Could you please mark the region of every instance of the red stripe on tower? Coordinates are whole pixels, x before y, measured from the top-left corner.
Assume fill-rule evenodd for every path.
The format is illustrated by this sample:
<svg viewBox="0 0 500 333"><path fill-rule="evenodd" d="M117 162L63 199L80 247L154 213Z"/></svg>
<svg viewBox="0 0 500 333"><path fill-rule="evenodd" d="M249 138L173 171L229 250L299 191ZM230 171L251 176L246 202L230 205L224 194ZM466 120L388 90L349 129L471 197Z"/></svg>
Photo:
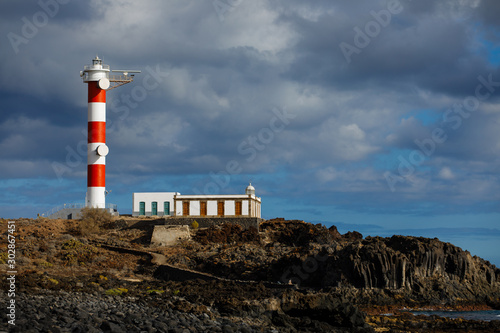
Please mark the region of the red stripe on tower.
<svg viewBox="0 0 500 333"><path fill-rule="evenodd" d="M106 122L100 121L90 121L89 119L88 126L88 143L105 143L106 141Z"/></svg>
<svg viewBox="0 0 500 333"><path fill-rule="evenodd" d="M92 84L88 83L88 102L91 103L95 102L106 103L106 91L102 89L98 86L97 82L93 81L96 83Z"/></svg>
<svg viewBox="0 0 500 333"><path fill-rule="evenodd" d="M88 172L89 178L88 176L87 186L90 187L105 187L105 165L103 164L95 164L91 165L88 165Z"/></svg>

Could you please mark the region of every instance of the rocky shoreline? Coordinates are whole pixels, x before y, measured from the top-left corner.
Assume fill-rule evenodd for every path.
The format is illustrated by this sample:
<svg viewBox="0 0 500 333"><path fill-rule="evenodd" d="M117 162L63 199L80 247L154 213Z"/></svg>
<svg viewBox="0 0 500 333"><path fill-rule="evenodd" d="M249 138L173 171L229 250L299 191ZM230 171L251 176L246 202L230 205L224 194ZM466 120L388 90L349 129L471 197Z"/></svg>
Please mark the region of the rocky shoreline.
<svg viewBox="0 0 500 333"><path fill-rule="evenodd" d="M12 332L36 332L40 331L67 332L207 332L367 332L373 331L365 321L365 314L341 298L325 293L307 292L288 289L279 289L267 288L262 283L247 285L235 282L192 280L181 282L158 281L138 282L126 281L100 275L89 279L93 282L88 283L89 277L60 278L57 283L51 282L49 288L40 289L33 286L44 284L47 277L42 274L33 274L19 277L32 285L23 288L16 298L18 305L16 327L10 327ZM6 320L1 324L6 325Z"/></svg>
<svg viewBox="0 0 500 333"><path fill-rule="evenodd" d="M17 299L20 306L15 327L9 327L11 332L96 332L170 332L174 333L195 332L259 332L260 328L256 323L245 319L231 318L216 318L205 313L193 313L177 310L177 306L167 301L162 304L155 303L149 304L148 299L126 296L122 297L103 295L97 293L89 294L85 293L57 291L58 292L45 292L33 295L20 294Z"/></svg>
<svg viewBox="0 0 500 333"><path fill-rule="evenodd" d="M15 332L423 332L500 332L500 321L489 322L413 315L400 309L430 309L477 310L500 309L500 271L495 266L452 245L435 239L395 236L387 238L367 237L355 232L342 235L335 229L298 221L273 220L262 223L260 230L246 229L230 224L192 231L193 239L168 247L150 247L151 228L162 220L128 221L120 218L101 226L97 233L83 235L75 230L75 222L68 220L18 220L18 274L16 326L9 325L3 315L0 329ZM0 282L0 296L6 300L7 281Z"/></svg>

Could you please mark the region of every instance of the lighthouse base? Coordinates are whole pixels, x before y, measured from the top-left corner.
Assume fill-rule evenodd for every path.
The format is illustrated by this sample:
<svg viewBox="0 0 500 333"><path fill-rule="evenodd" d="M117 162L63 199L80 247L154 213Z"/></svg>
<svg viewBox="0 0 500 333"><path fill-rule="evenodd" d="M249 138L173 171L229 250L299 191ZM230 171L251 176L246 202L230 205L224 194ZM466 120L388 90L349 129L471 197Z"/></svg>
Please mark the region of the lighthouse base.
<svg viewBox="0 0 500 333"><path fill-rule="evenodd" d="M105 187L88 187L87 189L86 202L86 207L93 208L104 208L106 207L105 200Z"/></svg>
<svg viewBox="0 0 500 333"><path fill-rule="evenodd" d="M82 215L81 214L81 209L87 206L82 203L68 203L55 207L48 211L44 213L39 214L40 217L44 217L52 219L58 219L56 218L67 219L80 219ZM108 211L111 215L115 216L119 216L119 212L118 212L116 204L107 204L104 209Z"/></svg>

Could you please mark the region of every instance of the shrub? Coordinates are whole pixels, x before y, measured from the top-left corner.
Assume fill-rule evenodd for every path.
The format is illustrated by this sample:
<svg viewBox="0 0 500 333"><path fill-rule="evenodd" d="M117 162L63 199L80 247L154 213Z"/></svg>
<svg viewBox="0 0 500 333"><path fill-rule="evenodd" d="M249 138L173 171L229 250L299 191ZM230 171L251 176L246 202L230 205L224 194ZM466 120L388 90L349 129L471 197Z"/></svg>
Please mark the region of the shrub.
<svg viewBox="0 0 500 333"><path fill-rule="evenodd" d="M7 263L8 257L8 251L4 250L6 251L0 253L0 264L4 264Z"/></svg>
<svg viewBox="0 0 500 333"><path fill-rule="evenodd" d="M105 294L108 295L114 296L118 296L128 292L128 289L124 288L114 288L112 289L106 290Z"/></svg>
<svg viewBox="0 0 500 333"><path fill-rule="evenodd" d="M59 283L59 281L55 279L49 277L45 277L47 278L45 279L53 285L58 285Z"/></svg>
<svg viewBox="0 0 500 333"><path fill-rule="evenodd" d="M80 235L84 235L95 234L99 233L101 228L108 224L112 222L112 216L108 211L104 209L94 208L90 208L86 207L81 210L82 218L78 225L77 229Z"/></svg>
<svg viewBox="0 0 500 333"><path fill-rule="evenodd" d="M38 260L37 259L34 263L38 266L46 268L53 267L53 264L46 261L42 259Z"/></svg>
<svg viewBox="0 0 500 333"><path fill-rule="evenodd" d="M91 245L87 245L73 239L70 239L62 244L61 250L57 256L63 261L64 265L81 265L88 262L92 262L98 253L98 249Z"/></svg>
<svg viewBox="0 0 500 333"><path fill-rule="evenodd" d="M165 292L164 290L154 289L150 289L146 291L148 295L149 294L161 294Z"/></svg>
<svg viewBox="0 0 500 333"><path fill-rule="evenodd" d="M196 220L192 222L191 225L192 229L197 229L199 226L198 222Z"/></svg>

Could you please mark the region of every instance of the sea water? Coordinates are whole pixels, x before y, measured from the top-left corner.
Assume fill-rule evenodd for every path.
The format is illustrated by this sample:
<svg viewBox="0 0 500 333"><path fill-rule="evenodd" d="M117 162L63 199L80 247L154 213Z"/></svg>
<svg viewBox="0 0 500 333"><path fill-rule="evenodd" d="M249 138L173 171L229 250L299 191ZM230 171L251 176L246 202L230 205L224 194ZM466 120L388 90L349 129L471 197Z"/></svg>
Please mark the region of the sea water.
<svg viewBox="0 0 500 333"><path fill-rule="evenodd" d="M417 315L428 315L426 316L434 315L451 318L460 318L468 320L478 320L485 321L500 320L500 310L491 310L487 311L411 311L412 314Z"/></svg>

